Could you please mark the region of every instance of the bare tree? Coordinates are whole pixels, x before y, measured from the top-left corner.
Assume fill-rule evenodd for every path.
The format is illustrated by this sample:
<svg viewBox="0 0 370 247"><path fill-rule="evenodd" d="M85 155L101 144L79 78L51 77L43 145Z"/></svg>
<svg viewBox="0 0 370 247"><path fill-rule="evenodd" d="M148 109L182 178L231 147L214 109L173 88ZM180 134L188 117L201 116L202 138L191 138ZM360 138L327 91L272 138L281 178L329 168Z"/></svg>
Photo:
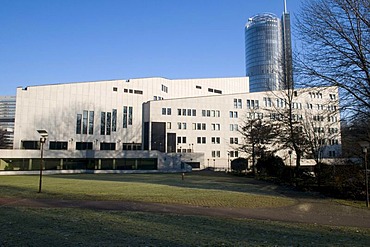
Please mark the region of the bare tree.
<svg viewBox="0 0 370 247"><path fill-rule="evenodd" d="M370 115L370 0L310 0L303 3L301 11L298 15L296 26L298 37L302 45L300 52L296 54L295 59L296 71L300 81L309 86L338 86L341 90L341 104L345 109Z"/></svg>

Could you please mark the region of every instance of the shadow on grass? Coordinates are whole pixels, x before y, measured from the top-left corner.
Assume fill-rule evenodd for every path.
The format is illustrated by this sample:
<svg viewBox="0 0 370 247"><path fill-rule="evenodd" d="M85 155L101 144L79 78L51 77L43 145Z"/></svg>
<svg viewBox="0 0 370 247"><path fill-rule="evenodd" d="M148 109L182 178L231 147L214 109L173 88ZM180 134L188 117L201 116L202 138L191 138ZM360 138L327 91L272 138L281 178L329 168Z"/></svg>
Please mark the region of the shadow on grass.
<svg viewBox="0 0 370 247"><path fill-rule="evenodd" d="M360 230L348 228L344 229L336 227L327 227L299 224L291 224L257 220L239 220L198 216L184 216L169 214L161 214L130 212L84 210L78 209L56 209L0 208L0 223L2 227L0 246L40 246L46 243L51 243L55 246L77 245L96 246L107 246L112 245L127 246L210 246L285 246L365 246L370 240L370 233L368 229Z"/></svg>

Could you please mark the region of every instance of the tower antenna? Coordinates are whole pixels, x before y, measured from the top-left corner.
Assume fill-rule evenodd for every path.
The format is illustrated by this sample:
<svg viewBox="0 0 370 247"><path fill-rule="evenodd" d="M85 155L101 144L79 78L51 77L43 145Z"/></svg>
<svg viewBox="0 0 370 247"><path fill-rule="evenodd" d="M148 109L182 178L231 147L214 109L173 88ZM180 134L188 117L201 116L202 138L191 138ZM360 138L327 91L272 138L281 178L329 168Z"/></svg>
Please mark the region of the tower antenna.
<svg viewBox="0 0 370 247"><path fill-rule="evenodd" d="M286 0L284 0L284 13L287 13L287 5Z"/></svg>

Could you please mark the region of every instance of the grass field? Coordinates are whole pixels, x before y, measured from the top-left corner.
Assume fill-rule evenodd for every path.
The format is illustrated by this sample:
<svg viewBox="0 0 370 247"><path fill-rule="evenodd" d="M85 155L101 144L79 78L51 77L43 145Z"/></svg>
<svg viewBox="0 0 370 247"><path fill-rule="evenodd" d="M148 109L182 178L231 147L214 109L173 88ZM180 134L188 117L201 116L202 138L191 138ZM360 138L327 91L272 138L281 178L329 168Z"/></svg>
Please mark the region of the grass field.
<svg viewBox="0 0 370 247"><path fill-rule="evenodd" d="M42 194L37 193L38 189L38 176L8 176L0 177L1 197L40 198L51 198L66 199L89 200L120 200L140 202L150 202L170 204L181 204L198 206L217 207L239 207L244 208L269 207L284 206L294 203L294 200L282 196L274 191L273 187L268 186L264 187L247 184L245 179L231 176L217 175L205 175L201 173L188 174L183 181L180 174L126 174L122 175L106 174L98 174L94 175L90 174L46 176L43 177Z"/></svg>
<svg viewBox="0 0 370 247"><path fill-rule="evenodd" d="M334 227L305 224L286 223L269 221L169 214L64 208L0 207L0 246L367 246L370 242L370 230L350 227ZM102 175L70 175L44 176L43 193L38 194L38 176L15 176L0 177L0 197L33 198L53 198L95 200L123 200L185 204L212 207L228 206L247 207L272 207L292 204L295 200L279 195L277 186L266 184L254 184L252 180L220 174L191 173L182 182L180 174Z"/></svg>

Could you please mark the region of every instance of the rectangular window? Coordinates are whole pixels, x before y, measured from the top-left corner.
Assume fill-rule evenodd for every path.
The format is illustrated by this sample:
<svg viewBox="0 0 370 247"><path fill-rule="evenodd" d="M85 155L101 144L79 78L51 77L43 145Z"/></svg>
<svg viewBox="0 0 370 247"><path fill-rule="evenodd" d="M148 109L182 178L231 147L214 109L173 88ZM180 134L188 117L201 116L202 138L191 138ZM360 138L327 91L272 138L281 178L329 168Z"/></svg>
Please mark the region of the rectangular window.
<svg viewBox="0 0 370 247"><path fill-rule="evenodd" d="M177 109L178 113L178 117L179 116L183 115L180 113L182 112L181 109Z"/></svg>
<svg viewBox="0 0 370 247"><path fill-rule="evenodd" d="M182 137L182 143L186 143L186 137Z"/></svg>
<svg viewBox="0 0 370 247"><path fill-rule="evenodd" d="M192 110L190 109L187 110L187 115L190 116L192 116Z"/></svg>
<svg viewBox="0 0 370 247"><path fill-rule="evenodd" d="M83 114L83 121L82 130L82 134L87 134L88 117L88 111L85 111L84 109Z"/></svg>
<svg viewBox="0 0 370 247"><path fill-rule="evenodd" d="M134 90L134 94L143 94L143 91L139 90Z"/></svg>
<svg viewBox="0 0 370 247"><path fill-rule="evenodd" d="M167 122L167 129L171 129L172 125L171 126L171 122Z"/></svg>
<svg viewBox="0 0 370 247"><path fill-rule="evenodd" d="M89 134L92 135L94 131L94 111L90 111L89 114Z"/></svg>
<svg viewBox="0 0 370 247"><path fill-rule="evenodd" d="M214 137L211 138L211 143L214 144L216 143L216 138Z"/></svg>
<svg viewBox="0 0 370 247"><path fill-rule="evenodd" d="M105 112L101 112L101 135L105 135L105 128L106 118L106 114Z"/></svg>
<svg viewBox="0 0 370 247"><path fill-rule="evenodd" d="M112 112L112 132L116 132L117 128L117 109L113 109Z"/></svg>
<svg viewBox="0 0 370 247"><path fill-rule="evenodd" d="M68 142L62 142L54 141L50 141L49 145L49 149L52 150L67 150L68 148Z"/></svg>
<svg viewBox="0 0 370 247"><path fill-rule="evenodd" d="M82 114L77 114L76 130L76 134L81 134L82 120Z"/></svg>
<svg viewBox="0 0 370 247"><path fill-rule="evenodd" d="M110 135L111 133L111 112L107 112L106 128L106 135Z"/></svg>
<svg viewBox="0 0 370 247"><path fill-rule="evenodd" d="M128 125L132 125L133 121L133 107L130 106L129 108L128 119Z"/></svg>
<svg viewBox="0 0 370 247"><path fill-rule="evenodd" d="M186 113L186 109L182 109L182 115L184 116L188 115Z"/></svg>
<svg viewBox="0 0 370 247"><path fill-rule="evenodd" d="M123 109L123 128L127 128L127 114L128 116L127 111L127 106L124 106Z"/></svg>
<svg viewBox="0 0 370 247"><path fill-rule="evenodd" d="M206 130L206 124L204 123L202 123L202 130Z"/></svg>
<svg viewBox="0 0 370 247"><path fill-rule="evenodd" d="M181 137L177 137L177 143L180 144L182 143L182 138Z"/></svg>
<svg viewBox="0 0 370 247"><path fill-rule="evenodd" d="M206 137L202 137L202 144L206 144Z"/></svg>
<svg viewBox="0 0 370 247"><path fill-rule="evenodd" d="M179 122L177 123L178 129L182 129L182 123Z"/></svg>
<svg viewBox="0 0 370 247"><path fill-rule="evenodd" d="M76 150L92 150L92 142L76 142Z"/></svg>
<svg viewBox="0 0 370 247"><path fill-rule="evenodd" d="M162 108L162 115L166 115L167 111L167 109L166 108Z"/></svg>
<svg viewBox="0 0 370 247"><path fill-rule="evenodd" d="M202 117L206 117L206 110L202 110Z"/></svg>
<svg viewBox="0 0 370 247"><path fill-rule="evenodd" d="M171 115L172 114L171 109L172 108L167 108L167 115Z"/></svg>
<svg viewBox="0 0 370 247"><path fill-rule="evenodd" d="M192 116L196 116L196 109L192 109Z"/></svg>
<svg viewBox="0 0 370 247"><path fill-rule="evenodd" d="M183 127L182 125L183 129L185 129L187 128L187 124L186 123L182 123Z"/></svg>
<svg viewBox="0 0 370 247"><path fill-rule="evenodd" d="M100 150L115 150L116 148L116 143L106 143L102 142L101 144L100 142Z"/></svg>

